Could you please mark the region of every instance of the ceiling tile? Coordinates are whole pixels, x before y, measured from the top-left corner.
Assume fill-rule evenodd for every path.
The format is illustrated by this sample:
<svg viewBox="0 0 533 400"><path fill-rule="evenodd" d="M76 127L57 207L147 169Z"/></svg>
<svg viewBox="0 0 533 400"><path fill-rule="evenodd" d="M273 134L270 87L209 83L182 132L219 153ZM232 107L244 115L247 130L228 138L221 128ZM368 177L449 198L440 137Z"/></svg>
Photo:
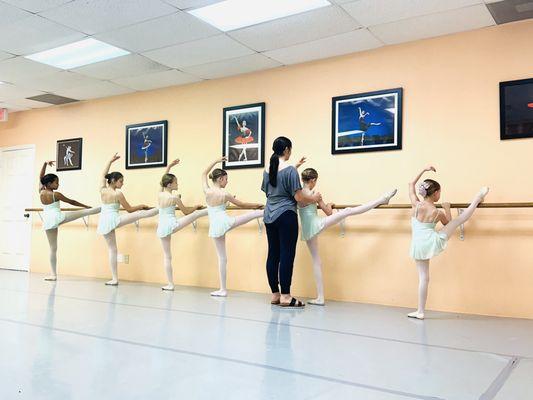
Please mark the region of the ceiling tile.
<svg viewBox="0 0 533 400"><path fill-rule="evenodd" d="M474 6L418 17L376 26L369 28L372 33L386 44L393 44L449 34L464 31L495 25L494 20L484 4Z"/></svg>
<svg viewBox="0 0 533 400"><path fill-rule="evenodd" d="M400 20L417 16L425 15L482 3L481 0L378 0L358 0L343 5L344 9L358 21L365 26L371 26Z"/></svg>
<svg viewBox="0 0 533 400"><path fill-rule="evenodd" d="M316 40L321 38L351 31L361 26L344 11L336 6L326 7L261 24L229 32L228 35L249 47L258 51L263 51L286 47L296 44Z"/></svg>
<svg viewBox="0 0 533 400"><path fill-rule="evenodd" d="M0 51L0 61L10 58L15 57L11 54Z"/></svg>
<svg viewBox="0 0 533 400"><path fill-rule="evenodd" d="M30 109L29 107L17 106L13 104L9 103L0 102L0 108L4 108L8 109L8 112L11 113L22 111L25 111Z"/></svg>
<svg viewBox="0 0 533 400"><path fill-rule="evenodd" d="M74 42L83 38L85 35L53 22L39 16L32 16L11 24L0 25L0 49L19 55L27 55Z"/></svg>
<svg viewBox="0 0 533 400"><path fill-rule="evenodd" d="M76 99L83 100L107 97L129 93L134 92L135 90L123 87L110 82L102 81L91 85L65 89L56 91L55 94Z"/></svg>
<svg viewBox="0 0 533 400"><path fill-rule="evenodd" d="M176 44L195 40L219 34L221 33L217 29L185 12L177 12L177 13L130 26L116 30L97 35L96 38L110 44L135 52L143 52Z"/></svg>
<svg viewBox="0 0 533 400"><path fill-rule="evenodd" d="M0 25L13 23L19 20L30 17L32 14L28 12L9 4L3 3L5 2L0 1Z"/></svg>
<svg viewBox="0 0 533 400"><path fill-rule="evenodd" d="M23 98L16 98L18 99L13 99L8 101L7 103L10 104L15 107L30 108L28 109L37 108L43 108L51 106L51 104L43 103L44 102L35 101Z"/></svg>
<svg viewBox="0 0 533 400"><path fill-rule="evenodd" d="M20 86L47 92L53 92L73 87L86 86L100 82L98 79L90 78L73 72L63 71L42 77L25 79L17 83Z"/></svg>
<svg viewBox="0 0 533 400"><path fill-rule="evenodd" d="M254 54L233 59L220 61L212 63L184 68L185 71L197 76L207 79L213 79L246 73L278 67L282 65L278 62L260 54Z"/></svg>
<svg viewBox="0 0 533 400"><path fill-rule="evenodd" d="M186 9L192 9L201 7L216 3L221 1L223 0L164 0L165 2L183 10Z"/></svg>
<svg viewBox="0 0 533 400"><path fill-rule="evenodd" d="M34 96L43 94L43 92L36 90L18 86L10 84L0 84L0 99L5 100L9 100Z"/></svg>
<svg viewBox="0 0 533 400"><path fill-rule="evenodd" d="M365 28L354 31L310 42L281 49L265 52L264 54L284 64L293 64L351 53L355 52L368 50L382 46L382 43L377 39Z"/></svg>
<svg viewBox="0 0 533 400"><path fill-rule="evenodd" d="M22 57L15 57L0 62L0 81L9 82L18 82L25 79L34 78L53 74L60 71L60 69L26 59Z"/></svg>
<svg viewBox="0 0 533 400"><path fill-rule="evenodd" d="M134 54L118 57L113 59L96 63L73 69L73 71L83 75L106 80L136 76L152 72L167 70L169 67L164 66L142 56Z"/></svg>
<svg viewBox="0 0 533 400"><path fill-rule="evenodd" d="M208 63L226 59L234 58L254 53L253 51L225 35L219 35L203 39L181 44L143 53L146 56L156 61L173 68L179 68Z"/></svg>
<svg viewBox="0 0 533 400"><path fill-rule="evenodd" d="M170 70L166 71L160 72L133 77L112 80L116 83L126 87L141 91L146 90L150 90L170 86L181 85L201 81L202 79L196 77L176 70Z"/></svg>
<svg viewBox="0 0 533 400"><path fill-rule="evenodd" d="M149 4L144 0L75 0L62 6L42 13L43 16L59 23L89 34L94 34L111 30L128 25L170 14L176 12L176 8L159 0L150 0Z"/></svg>
<svg viewBox="0 0 533 400"><path fill-rule="evenodd" d="M53 8L61 5L73 0L2 0L3 2L8 3L23 9L31 12L36 13Z"/></svg>

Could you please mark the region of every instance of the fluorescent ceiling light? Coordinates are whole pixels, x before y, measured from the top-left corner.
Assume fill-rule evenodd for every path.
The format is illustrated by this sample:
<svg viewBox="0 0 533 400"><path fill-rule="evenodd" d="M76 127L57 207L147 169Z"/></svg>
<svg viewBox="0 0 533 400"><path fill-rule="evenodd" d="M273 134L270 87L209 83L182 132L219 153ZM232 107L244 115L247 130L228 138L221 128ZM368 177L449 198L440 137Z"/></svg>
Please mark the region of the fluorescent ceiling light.
<svg viewBox="0 0 533 400"><path fill-rule="evenodd" d="M296 14L331 5L330 1L326 0L224 0L224 1L196 9L187 12L223 31L228 31L284 17Z"/></svg>
<svg viewBox="0 0 533 400"><path fill-rule="evenodd" d="M92 38L89 38L84 40L41 52L26 56L28 59L63 69L70 69L110 59L129 54L129 52Z"/></svg>

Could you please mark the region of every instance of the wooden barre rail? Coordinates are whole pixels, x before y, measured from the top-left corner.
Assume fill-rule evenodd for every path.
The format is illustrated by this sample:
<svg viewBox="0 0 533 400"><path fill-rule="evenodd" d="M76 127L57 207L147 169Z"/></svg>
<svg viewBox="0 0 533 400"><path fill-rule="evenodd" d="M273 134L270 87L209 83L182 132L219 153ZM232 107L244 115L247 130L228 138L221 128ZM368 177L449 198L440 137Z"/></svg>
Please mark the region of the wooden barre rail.
<svg viewBox="0 0 533 400"><path fill-rule="evenodd" d="M481 203L477 208L533 208L533 202L509 202L507 203ZM408 209L412 208L412 204L390 204L378 206L377 208L384 209ZM451 208L459 209L463 209L468 207L470 203L451 203ZM349 207L355 207L360 205L358 204L351 205L334 205L333 209L343 209ZM42 212L43 208L27 208L24 212ZM246 210L251 208L245 208L233 206L228 206L227 210ZM83 210L83 208L61 208L61 211L76 211ZM437 208L442 208L442 204L437 204ZM120 211L125 211L121 207ZM207 207L201 207L204 209Z"/></svg>

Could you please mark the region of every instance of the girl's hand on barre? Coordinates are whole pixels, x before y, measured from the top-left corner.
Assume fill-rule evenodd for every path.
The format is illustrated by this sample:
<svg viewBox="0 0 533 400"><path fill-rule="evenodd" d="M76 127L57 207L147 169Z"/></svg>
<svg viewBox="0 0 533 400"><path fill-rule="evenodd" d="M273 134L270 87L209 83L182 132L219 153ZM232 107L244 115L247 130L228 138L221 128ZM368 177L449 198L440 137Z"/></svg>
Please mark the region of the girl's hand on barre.
<svg viewBox="0 0 533 400"><path fill-rule="evenodd" d="M445 209L450 210L451 206L452 205L448 202L445 202L441 204L444 210Z"/></svg>

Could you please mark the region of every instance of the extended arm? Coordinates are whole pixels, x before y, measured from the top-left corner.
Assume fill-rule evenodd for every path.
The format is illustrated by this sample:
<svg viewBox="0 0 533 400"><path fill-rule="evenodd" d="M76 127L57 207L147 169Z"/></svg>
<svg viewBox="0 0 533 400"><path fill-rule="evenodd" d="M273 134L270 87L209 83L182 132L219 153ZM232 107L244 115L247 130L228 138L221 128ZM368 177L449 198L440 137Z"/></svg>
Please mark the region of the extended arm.
<svg viewBox="0 0 533 400"><path fill-rule="evenodd" d="M46 170L47 166L51 166L51 168L54 164L54 161L45 161L43 165L40 172L39 177L39 182L38 187L39 192L43 189L43 185L41 184L41 180L44 176L46 174Z"/></svg>
<svg viewBox="0 0 533 400"><path fill-rule="evenodd" d="M170 173L171 168L179 164L180 160L181 159L176 159L169 163L166 169L164 174L166 174ZM163 192L164 190L164 189L161 185L160 187L160 192Z"/></svg>
<svg viewBox="0 0 533 400"><path fill-rule="evenodd" d="M130 213L141 210L146 210L151 208L147 206L143 204L142 204L135 206L131 206L125 198L124 194L120 192L118 194L118 199L121 206L129 213Z"/></svg>
<svg viewBox="0 0 533 400"><path fill-rule="evenodd" d="M202 174L202 184L204 192L210 189L208 181L209 181L208 176L210 172L216 164L227 160L227 158L226 157L222 157L214 161L206 168Z"/></svg>
<svg viewBox="0 0 533 400"><path fill-rule="evenodd" d="M56 191L55 193L55 197L56 199L72 205L84 208L90 208L90 206L86 205L75 200L71 199Z"/></svg>
<svg viewBox="0 0 533 400"><path fill-rule="evenodd" d="M412 206L416 206L416 205L420 200L417 194L416 187L417 182L418 182L424 173L427 172L431 171L436 172L436 169L432 166L428 166L419 173L412 182L409 183L409 193L410 199Z"/></svg>
<svg viewBox="0 0 533 400"><path fill-rule="evenodd" d="M120 157L117 152L108 162L107 162L104 170L102 175L102 179L100 188L105 188L107 183L107 179L104 177L108 174L112 163L120 158Z"/></svg>
<svg viewBox="0 0 533 400"><path fill-rule="evenodd" d="M243 208L256 209L260 209L264 207L264 205L257 203L249 203L238 200L236 197L230 194L226 194L225 199L225 201L228 201L233 204L239 207Z"/></svg>

